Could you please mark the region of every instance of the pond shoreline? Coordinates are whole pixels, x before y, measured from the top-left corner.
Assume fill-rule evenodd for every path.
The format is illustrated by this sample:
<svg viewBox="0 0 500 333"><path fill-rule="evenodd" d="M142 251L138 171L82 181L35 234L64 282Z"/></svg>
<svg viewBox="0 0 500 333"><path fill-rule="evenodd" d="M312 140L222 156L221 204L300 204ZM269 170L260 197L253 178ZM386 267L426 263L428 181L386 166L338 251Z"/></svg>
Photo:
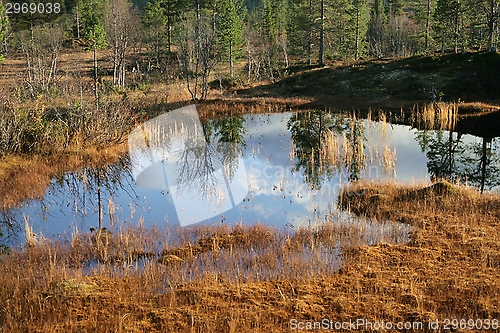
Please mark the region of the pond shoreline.
<svg viewBox="0 0 500 333"><path fill-rule="evenodd" d="M103 149L89 148L82 150L67 149L45 155L35 154L30 156L26 155L8 155L0 158L0 209L5 210L18 206L22 201L41 197L54 176L64 172L77 170L88 165L105 165L115 162L127 152L127 144L125 143L115 144ZM196 102L199 116L201 120L213 119L250 114L275 113L294 111L305 112L318 103L298 98L253 98L235 97L231 98L214 99ZM487 140L500 135L499 128L495 125L500 122L500 107L484 103L463 103L455 104L458 110L458 120L455 130L463 134L471 134L477 136L484 135ZM388 110L376 112L370 108L362 108L358 109L331 111L348 114L353 113L358 117L380 120L381 118L388 123L415 126L415 107L419 106L414 104L412 108ZM190 100L164 105L158 111L153 106L148 112L148 119L177 107L191 104Z"/></svg>
<svg viewBox="0 0 500 333"><path fill-rule="evenodd" d="M27 157L23 155L10 155L0 158L0 210L8 210L19 206L23 201L42 197L53 178L58 174L70 171L74 171L89 165L104 166L115 162L125 154L127 150L127 145L123 143L99 150L95 149L89 149L78 151L73 150L61 152L46 156L36 155Z"/></svg>

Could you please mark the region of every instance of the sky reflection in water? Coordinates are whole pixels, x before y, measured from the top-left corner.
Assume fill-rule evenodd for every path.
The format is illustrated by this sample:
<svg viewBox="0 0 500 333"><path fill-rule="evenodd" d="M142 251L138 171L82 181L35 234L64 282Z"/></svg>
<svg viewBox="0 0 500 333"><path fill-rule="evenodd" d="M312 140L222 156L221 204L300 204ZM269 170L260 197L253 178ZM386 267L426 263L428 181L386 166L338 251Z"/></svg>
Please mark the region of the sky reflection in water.
<svg viewBox="0 0 500 333"><path fill-rule="evenodd" d="M243 124L245 128L244 137L243 159L248 176L249 192L246 198L234 208L201 224L223 223L230 224L241 222L245 224L259 223L280 228L295 228L323 221L328 214L348 220L336 207L336 202L341 186L349 182L349 172L344 168L330 170L329 176L319 182L319 186L312 186L303 180L307 178L303 168L296 169L297 157L290 154L294 145L291 132L286 127L294 113L283 113L266 115L245 115ZM96 189L91 172L84 171L79 173L70 173L54 179L43 200L34 200L24 203L20 209L12 212L16 221L23 221L23 214L28 217L34 231L47 237L70 236L75 230L86 231L98 225L98 210ZM102 194L104 209L104 225L109 228L110 224L135 225L140 222L145 226L158 226L176 229L179 225L173 201L168 189L164 190L139 188L134 182L127 167L118 166L102 187ZM359 178L374 179L396 179L404 182L429 181L426 164L427 159L415 138L415 131L406 126L395 125L359 120L364 125L364 153L369 156L370 152L385 147L396 149L397 157L394 170L385 170L376 160L359 173ZM196 206L183 208L196 211Z"/></svg>

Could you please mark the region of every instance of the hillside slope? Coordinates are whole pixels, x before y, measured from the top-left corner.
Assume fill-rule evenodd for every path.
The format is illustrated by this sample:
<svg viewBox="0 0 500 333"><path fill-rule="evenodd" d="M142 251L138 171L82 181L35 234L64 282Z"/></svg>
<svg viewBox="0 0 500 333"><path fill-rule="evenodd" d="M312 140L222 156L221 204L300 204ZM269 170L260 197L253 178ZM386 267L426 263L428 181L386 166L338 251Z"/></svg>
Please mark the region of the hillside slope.
<svg viewBox="0 0 500 333"><path fill-rule="evenodd" d="M275 83L237 91L237 95L257 97L261 96L272 97L296 97L310 99L313 106L339 108L362 108L371 107L392 108L409 107L418 102L429 102L433 100L454 101L500 103L500 54L480 52L478 53L437 55L431 56L416 56L408 58L392 60L380 60L361 62L355 64L306 70L289 76Z"/></svg>

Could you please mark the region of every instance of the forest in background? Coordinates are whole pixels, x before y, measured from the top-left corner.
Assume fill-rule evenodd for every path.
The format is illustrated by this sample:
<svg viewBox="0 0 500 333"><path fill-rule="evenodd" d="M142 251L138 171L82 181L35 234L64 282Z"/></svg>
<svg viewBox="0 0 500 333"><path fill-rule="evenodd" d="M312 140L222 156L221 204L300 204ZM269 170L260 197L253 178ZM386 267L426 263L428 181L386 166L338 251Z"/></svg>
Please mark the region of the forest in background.
<svg viewBox="0 0 500 333"><path fill-rule="evenodd" d="M483 50L496 51L499 41L500 0L262 0L258 1L228 0L153 0L146 3L123 0L73 0L62 3L59 14L31 14L28 5L24 14L21 6L19 14L6 14L7 2L0 2L0 53L2 58L20 56L24 59L25 78L22 84L32 97L44 92L60 90L61 74L58 64L63 47L80 47L94 54L94 67L86 74L72 74L89 76L95 80L94 93L97 99L99 84L115 87L131 87L158 82L180 79L187 83L192 99L206 99L210 81L216 79L222 85L270 80L274 81L288 74L287 68L298 65L322 65L336 61L346 61L373 58L400 57L437 52L463 52ZM99 64L96 53L105 50L109 61L105 67ZM107 75L113 78L104 83L102 77Z"/></svg>

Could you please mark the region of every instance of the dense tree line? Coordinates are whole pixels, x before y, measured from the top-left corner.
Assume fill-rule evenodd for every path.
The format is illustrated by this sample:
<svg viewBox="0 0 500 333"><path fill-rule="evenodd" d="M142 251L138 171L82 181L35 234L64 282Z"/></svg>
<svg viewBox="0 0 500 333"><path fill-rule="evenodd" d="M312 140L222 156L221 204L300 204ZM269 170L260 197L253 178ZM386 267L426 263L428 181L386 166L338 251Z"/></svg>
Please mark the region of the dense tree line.
<svg viewBox="0 0 500 333"><path fill-rule="evenodd" d="M107 49L112 63L112 84L119 87L128 84L127 73L135 73L134 81L176 77L186 80L193 98L205 98L211 80L216 76L220 83L236 79L249 80L275 79L283 75L286 68L298 64L323 64L327 61L402 56L440 51L463 52L474 50L496 50L500 37L500 0L230 0L151 0L138 6L127 0L77 0L63 3L64 15L49 19L32 21L21 28L13 29L13 22L19 19L13 14L6 15L6 5L0 1L0 55L7 55L12 50L20 50L26 56L27 80L31 90L46 89L56 84L57 58L64 40L77 40L95 54L100 49ZM96 101L99 66L94 56L94 69Z"/></svg>

